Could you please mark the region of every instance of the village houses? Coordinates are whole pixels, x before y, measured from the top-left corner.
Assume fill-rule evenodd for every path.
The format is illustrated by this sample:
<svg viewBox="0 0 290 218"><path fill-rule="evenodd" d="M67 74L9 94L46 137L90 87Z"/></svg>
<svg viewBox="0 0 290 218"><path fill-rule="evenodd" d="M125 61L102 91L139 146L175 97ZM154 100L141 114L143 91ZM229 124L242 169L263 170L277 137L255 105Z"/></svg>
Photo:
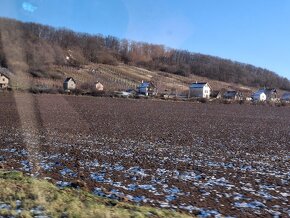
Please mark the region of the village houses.
<svg viewBox="0 0 290 218"><path fill-rule="evenodd" d="M253 92L252 99L254 101L275 101L277 98L277 90L275 89L265 88L261 88L263 89L260 89L254 93Z"/></svg>

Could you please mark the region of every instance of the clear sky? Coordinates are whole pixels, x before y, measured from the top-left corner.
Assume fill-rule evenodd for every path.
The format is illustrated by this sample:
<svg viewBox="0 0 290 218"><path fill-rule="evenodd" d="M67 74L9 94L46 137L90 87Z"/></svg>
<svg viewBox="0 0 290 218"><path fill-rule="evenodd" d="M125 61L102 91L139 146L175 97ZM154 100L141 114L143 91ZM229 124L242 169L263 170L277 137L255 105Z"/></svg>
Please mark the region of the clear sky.
<svg viewBox="0 0 290 218"><path fill-rule="evenodd" d="M24 21L36 22L57 27L65 27L76 31L96 34L111 35L132 40L163 44L169 47L184 49L189 51L207 54L251 64L271 70L290 79L290 0L81 0L0 0L0 16L13 18Z"/></svg>

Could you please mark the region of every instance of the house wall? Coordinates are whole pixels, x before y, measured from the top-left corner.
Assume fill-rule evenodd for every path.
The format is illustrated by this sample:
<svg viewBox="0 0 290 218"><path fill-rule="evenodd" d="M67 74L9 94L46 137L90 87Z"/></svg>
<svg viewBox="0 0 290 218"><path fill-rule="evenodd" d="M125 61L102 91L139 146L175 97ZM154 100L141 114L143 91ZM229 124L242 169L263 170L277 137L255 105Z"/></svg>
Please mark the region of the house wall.
<svg viewBox="0 0 290 218"><path fill-rule="evenodd" d="M258 101L266 101L267 97L266 97L265 93L258 93L260 94L256 94L253 96L253 100Z"/></svg>
<svg viewBox="0 0 290 218"><path fill-rule="evenodd" d="M8 87L9 79L6 77L2 75L0 77L0 88L7 88Z"/></svg>
<svg viewBox="0 0 290 218"><path fill-rule="evenodd" d="M100 83L96 83L96 90L99 91L103 91L104 88L102 84Z"/></svg>
<svg viewBox="0 0 290 218"><path fill-rule="evenodd" d="M203 98L203 88L192 88L191 86L190 90L189 97L194 97Z"/></svg>
<svg viewBox="0 0 290 218"><path fill-rule="evenodd" d="M210 98L210 90L209 86L205 85L203 88L203 98Z"/></svg>
<svg viewBox="0 0 290 218"><path fill-rule="evenodd" d="M268 98L267 97L263 92L260 96L260 100L263 101L264 101Z"/></svg>
<svg viewBox="0 0 290 218"><path fill-rule="evenodd" d="M202 88L196 88L190 87L190 90L189 97L206 98L210 98L210 89L207 85Z"/></svg>
<svg viewBox="0 0 290 218"><path fill-rule="evenodd" d="M76 85L73 80L70 80L66 82L63 84L64 89L67 90L74 90L76 87Z"/></svg>
<svg viewBox="0 0 290 218"><path fill-rule="evenodd" d="M146 87L139 87L138 93L139 92L141 94L143 94L147 96L148 94L148 88Z"/></svg>

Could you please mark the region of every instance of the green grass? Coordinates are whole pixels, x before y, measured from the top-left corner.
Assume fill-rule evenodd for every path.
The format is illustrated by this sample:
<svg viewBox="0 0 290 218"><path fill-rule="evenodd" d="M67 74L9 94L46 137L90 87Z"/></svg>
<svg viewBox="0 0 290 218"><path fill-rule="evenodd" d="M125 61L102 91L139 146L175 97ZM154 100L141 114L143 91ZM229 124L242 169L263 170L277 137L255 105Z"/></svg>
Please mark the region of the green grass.
<svg viewBox="0 0 290 218"><path fill-rule="evenodd" d="M72 189L73 188L60 189L47 181L24 176L21 172L13 171L0 171L0 209L2 204L9 205L9 209L5 208L0 210L0 216L9 216L13 215L17 217L32 217L36 214L31 210L37 207L41 207L42 215L46 215L52 217L103 217L105 218L132 217L189 217L188 215L169 210L155 208L149 207L137 206L124 202L120 202L104 198L101 198L82 190ZM21 202L20 205L16 202ZM18 211L17 209L22 209Z"/></svg>

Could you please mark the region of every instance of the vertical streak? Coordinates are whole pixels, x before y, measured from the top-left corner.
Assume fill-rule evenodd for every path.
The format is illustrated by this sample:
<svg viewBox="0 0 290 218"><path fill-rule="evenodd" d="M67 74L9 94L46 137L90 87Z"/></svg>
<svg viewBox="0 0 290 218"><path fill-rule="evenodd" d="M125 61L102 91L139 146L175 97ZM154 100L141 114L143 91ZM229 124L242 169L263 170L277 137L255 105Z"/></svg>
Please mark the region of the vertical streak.
<svg viewBox="0 0 290 218"><path fill-rule="evenodd" d="M24 48L25 44L23 36L23 32L19 24L9 23L9 21L1 26L0 27L0 32L2 41L3 49L5 54L9 69L13 72L14 76L11 76L12 84L17 86L23 89L27 89L31 86L32 80L26 75L25 75L29 68L29 67L26 61L26 56ZM36 105L35 98L32 94L28 93L23 94L14 92L14 96L18 113L20 120L21 130L23 138L23 142L28 152L28 160L31 165L31 173L37 176L39 173L39 162L38 158L39 150L39 142L40 142L38 126L38 121L36 117ZM38 188L31 183L31 189L38 193L38 197L40 201L45 200L44 196ZM13 33L8 31L13 29Z"/></svg>

